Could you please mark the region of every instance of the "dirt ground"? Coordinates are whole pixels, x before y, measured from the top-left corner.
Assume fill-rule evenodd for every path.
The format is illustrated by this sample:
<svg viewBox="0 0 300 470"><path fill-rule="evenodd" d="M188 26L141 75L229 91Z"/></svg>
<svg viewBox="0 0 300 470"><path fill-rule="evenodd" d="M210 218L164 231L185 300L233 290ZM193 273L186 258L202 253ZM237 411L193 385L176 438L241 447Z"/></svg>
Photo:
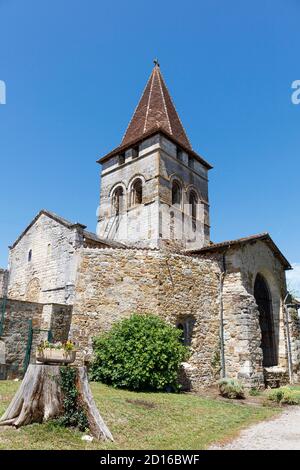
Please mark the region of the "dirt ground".
<svg viewBox="0 0 300 470"><path fill-rule="evenodd" d="M282 409L284 411L277 417L269 421L265 421L252 426L241 432L240 436L234 440L223 445L215 445L210 447L210 449L219 450L300 450L300 407L293 406Z"/></svg>

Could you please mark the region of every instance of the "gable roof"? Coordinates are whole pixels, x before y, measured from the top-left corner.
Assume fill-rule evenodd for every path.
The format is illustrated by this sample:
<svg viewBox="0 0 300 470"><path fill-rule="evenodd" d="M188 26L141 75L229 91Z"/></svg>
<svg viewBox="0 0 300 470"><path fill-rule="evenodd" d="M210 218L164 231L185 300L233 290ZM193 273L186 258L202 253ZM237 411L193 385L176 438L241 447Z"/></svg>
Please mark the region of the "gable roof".
<svg viewBox="0 0 300 470"><path fill-rule="evenodd" d="M126 145L138 138L142 139L144 134L152 130L160 128L165 130L184 146L190 149L192 148L188 138L174 105L162 75L158 63L156 63L153 69L140 100L131 119L121 143L121 145Z"/></svg>
<svg viewBox="0 0 300 470"><path fill-rule="evenodd" d="M109 246L121 246L123 245L116 242L104 240L99 238L96 234L86 231L86 226L78 222L72 222L52 212L45 209L42 209L25 229L13 244L8 248L12 249L16 246L23 237L36 222L43 214L48 217L62 225L71 230L76 228L82 231L84 239L93 241L102 245Z"/></svg>
<svg viewBox="0 0 300 470"><path fill-rule="evenodd" d="M259 241L263 241L267 243L267 244L274 253L274 255L278 258L285 268L287 270L293 269L290 264L279 249L270 236L268 232L264 232L259 234L253 235L246 237L233 240L226 241L218 243L213 243L200 249L196 250L188 250L185 252L192 254L203 254L211 252L224 251L234 246L255 243L253 242Z"/></svg>

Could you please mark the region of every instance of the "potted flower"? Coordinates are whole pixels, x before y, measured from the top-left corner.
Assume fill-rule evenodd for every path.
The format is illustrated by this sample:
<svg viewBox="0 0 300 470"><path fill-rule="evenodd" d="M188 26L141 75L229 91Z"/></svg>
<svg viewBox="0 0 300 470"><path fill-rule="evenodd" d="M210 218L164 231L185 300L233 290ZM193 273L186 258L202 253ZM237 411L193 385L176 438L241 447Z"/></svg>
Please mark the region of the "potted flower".
<svg viewBox="0 0 300 470"><path fill-rule="evenodd" d="M36 352L36 358L37 362L47 364L69 364L74 362L76 358L76 352L75 345L76 344L69 340L63 343L59 342L55 343L51 343L47 341L42 341L38 346Z"/></svg>

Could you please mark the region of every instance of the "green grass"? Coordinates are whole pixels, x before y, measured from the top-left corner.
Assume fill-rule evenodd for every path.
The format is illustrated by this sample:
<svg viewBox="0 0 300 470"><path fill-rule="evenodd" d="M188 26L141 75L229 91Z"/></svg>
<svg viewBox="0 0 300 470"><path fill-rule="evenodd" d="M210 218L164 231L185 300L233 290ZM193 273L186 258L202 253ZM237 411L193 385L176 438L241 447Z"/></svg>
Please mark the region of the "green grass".
<svg viewBox="0 0 300 470"><path fill-rule="evenodd" d="M7 427L0 428L0 449L176 449L204 449L212 443L233 437L243 428L255 422L274 416L279 411L273 408L247 405L242 403L230 403L188 394L138 393L114 389L101 384L92 383L92 389L95 400L102 415L113 434L115 439L114 443L93 442L87 443L81 440L83 434L75 430L61 428L53 423L37 424L24 427L17 430ZM20 383L9 381L0 381L0 415L5 410Z"/></svg>
<svg viewBox="0 0 300 470"><path fill-rule="evenodd" d="M289 388L290 388L292 392L292 396L300 405L300 386L294 386L290 385Z"/></svg>

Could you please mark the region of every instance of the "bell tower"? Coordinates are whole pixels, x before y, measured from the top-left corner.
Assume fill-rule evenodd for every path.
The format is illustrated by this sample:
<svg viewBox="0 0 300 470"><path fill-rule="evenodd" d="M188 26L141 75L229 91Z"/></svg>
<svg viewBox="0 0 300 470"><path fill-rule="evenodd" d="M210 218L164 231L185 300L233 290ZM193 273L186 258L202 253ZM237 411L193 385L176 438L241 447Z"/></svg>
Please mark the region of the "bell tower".
<svg viewBox="0 0 300 470"><path fill-rule="evenodd" d="M101 190L97 233L100 238L117 241L127 245L159 247L165 242L171 242L184 248L196 249L208 244L210 239L208 191L208 171L213 167L193 150L174 105L156 59L154 67L120 145L98 161L102 165L101 178Z"/></svg>

